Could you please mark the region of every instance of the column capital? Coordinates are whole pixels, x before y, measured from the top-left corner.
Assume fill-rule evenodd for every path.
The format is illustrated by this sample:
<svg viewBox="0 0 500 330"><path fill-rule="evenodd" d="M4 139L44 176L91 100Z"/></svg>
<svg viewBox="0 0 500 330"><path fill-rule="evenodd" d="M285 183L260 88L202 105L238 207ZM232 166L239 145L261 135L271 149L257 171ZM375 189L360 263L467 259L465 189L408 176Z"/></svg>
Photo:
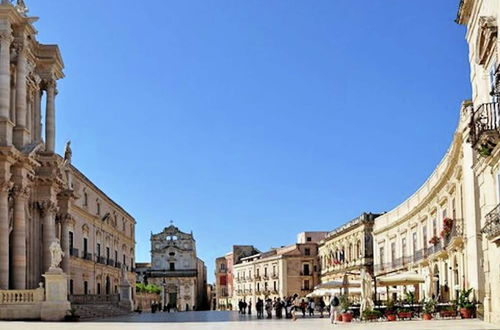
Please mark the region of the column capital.
<svg viewBox="0 0 500 330"><path fill-rule="evenodd" d="M53 201L47 200L37 201L37 206L38 206L41 212L42 216L49 215L51 214L54 215L57 213L58 209L57 205Z"/></svg>
<svg viewBox="0 0 500 330"><path fill-rule="evenodd" d="M7 193L11 191L13 186L13 183L9 181L2 181L4 182L0 182L0 192L2 192Z"/></svg>
<svg viewBox="0 0 500 330"><path fill-rule="evenodd" d="M69 225L73 227L74 227L75 223L75 219L74 218L71 214L67 213L60 213L59 215L58 213L58 218L61 224Z"/></svg>
<svg viewBox="0 0 500 330"><path fill-rule="evenodd" d="M11 32L7 31L3 30L5 31L0 31L0 43L6 43L10 44L14 41L14 37L13 37Z"/></svg>
<svg viewBox="0 0 500 330"><path fill-rule="evenodd" d="M14 44L14 48L18 56L21 54L23 54L25 55L28 49L27 45L25 40L14 39L13 46Z"/></svg>
<svg viewBox="0 0 500 330"><path fill-rule="evenodd" d="M46 78L42 80L43 86L44 84L44 89L49 90L49 89L53 89L55 93L57 83L56 79L52 78Z"/></svg>
<svg viewBox="0 0 500 330"><path fill-rule="evenodd" d="M12 187L11 192L16 199L21 198L28 198L31 191L31 188L28 186L26 185L16 184Z"/></svg>

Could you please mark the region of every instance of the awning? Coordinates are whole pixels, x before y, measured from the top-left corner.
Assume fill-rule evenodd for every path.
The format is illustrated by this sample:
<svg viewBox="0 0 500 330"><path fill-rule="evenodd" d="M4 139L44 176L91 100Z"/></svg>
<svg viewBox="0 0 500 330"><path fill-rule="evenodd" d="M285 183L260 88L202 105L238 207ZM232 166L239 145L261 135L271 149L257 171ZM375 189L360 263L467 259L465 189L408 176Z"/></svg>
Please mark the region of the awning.
<svg viewBox="0 0 500 330"><path fill-rule="evenodd" d="M362 286L361 285L359 281L350 281L346 283L342 281L328 281L317 285L315 289L337 289L346 287L350 288L354 288Z"/></svg>
<svg viewBox="0 0 500 330"><path fill-rule="evenodd" d="M327 296L331 296L335 294L335 291L330 289L316 289L312 292L310 293L305 297L309 298L322 297Z"/></svg>
<svg viewBox="0 0 500 330"><path fill-rule="evenodd" d="M409 285L413 285L426 282L424 276L416 273L410 272L406 272L408 273L403 273L386 276L381 277L377 278L377 285L382 286L386 286Z"/></svg>

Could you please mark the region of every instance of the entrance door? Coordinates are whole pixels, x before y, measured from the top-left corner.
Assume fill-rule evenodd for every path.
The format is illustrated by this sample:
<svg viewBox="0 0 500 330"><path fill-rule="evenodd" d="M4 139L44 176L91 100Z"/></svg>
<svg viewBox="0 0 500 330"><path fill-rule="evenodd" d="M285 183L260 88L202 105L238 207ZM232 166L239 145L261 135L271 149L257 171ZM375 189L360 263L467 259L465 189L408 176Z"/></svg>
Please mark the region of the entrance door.
<svg viewBox="0 0 500 330"><path fill-rule="evenodd" d="M168 302L172 307L176 307L177 305L177 293L168 293Z"/></svg>

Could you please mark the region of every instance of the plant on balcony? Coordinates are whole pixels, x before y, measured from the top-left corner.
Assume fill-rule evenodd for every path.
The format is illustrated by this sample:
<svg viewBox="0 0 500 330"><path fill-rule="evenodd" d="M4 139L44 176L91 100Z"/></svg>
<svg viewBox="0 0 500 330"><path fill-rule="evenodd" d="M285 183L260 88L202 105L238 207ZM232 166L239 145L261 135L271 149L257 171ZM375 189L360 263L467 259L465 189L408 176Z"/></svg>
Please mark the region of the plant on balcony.
<svg viewBox="0 0 500 330"><path fill-rule="evenodd" d="M480 155L484 157L488 157L490 156L493 149L490 145L485 143L486 144L481 144L477 150Z"/></svg>
<svg viewBox="0 0 500 330"><path fill-rule="evenodd" d="M439 313L442 318L451 317L456 317L457 313L457 307L454 305L450 306L446 306L442 308L439 312Z"/></svg>
<svg viewBox="0 0 500 330"><path fill-rule="evenodd" d="M423 308L422 313L423 311L423 319L426 320L430 320L432 319L432 315L435 311L436 305L436 301L433 299L429 299L427 300L422 302Z"/></svg>
<svg viewBox="0 0 500 330"><path fill-rule="evenodd" d="M362 313L362 319L368 321L370 321L378 319L383 315L381 311L369 309L365 309Z"/></svg>
<svg viewBox="0 0 500 330"><path fill-rule="evenodd" d="M475 310L475 304L470 301L469 297L472 292L473 288L471 288L467 290L463 289L460 293L458 298L457 305L459 309L461 317L466 319L471 318Z"/></svg>
<svg viewBox="0 0 500 330"><path fill-rule="evenodd" d="M400 319L411 319L413 315L413 313L411 310L411 309L404 307L401 307L397 308L397 314Z"/></svg>
<svg viewBox="0 0 500 330"><path fill-rule="evenodd" d="M454 220L450 218L444 218L443 221L443 228L440 234L440 235L443 239L449 236L451 233L453 226L453 224Z"/></svg>
<svg viewBox="0 0 500 330"><path fill-rule="evenodd" d="M440 238L437 236L433 236L429 241L429 243L433 245L437 245L440 241Z"/></svg>

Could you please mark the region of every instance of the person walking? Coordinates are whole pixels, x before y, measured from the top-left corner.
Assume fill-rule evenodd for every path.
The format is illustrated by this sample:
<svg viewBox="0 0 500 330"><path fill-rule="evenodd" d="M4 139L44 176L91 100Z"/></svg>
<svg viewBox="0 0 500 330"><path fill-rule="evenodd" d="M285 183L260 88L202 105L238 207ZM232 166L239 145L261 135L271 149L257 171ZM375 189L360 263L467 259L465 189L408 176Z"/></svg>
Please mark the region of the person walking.
<svg viewBox="0 0 500 330"><path fill-rule="evenodd" d="M337 322L337 316L340 303L339 299L337 296L333 296L331 300L330 301L330 320L332 324L336 324Z"/></svg>
<svg viewBox="0 0 500 330"><path fill-rule="evenodd" d="M267 299L266 304L266 306L267 318L270 319L272 318L272 312L273 304L271 299Z"/></svg>
<svg viewBox="0 0 500 330"><path fill-rule="evenodd" d="M323 315L326 304L325 303L323 297L321 297L319 303L320 318L321 318L325 317Z"/></svg>
<svg viewBox="0 0 500 330"><path fill-rule="evenodd" d="M315 303L313 299L310 299L308 305L309 316L312 317L314 316Z"/></svg>
<svg viewBox="0 0 500 330"><path fill-rule="evenodd" d="M248 305L248 315L251 315L252 313L252 301L250 298Z"/></svg>

